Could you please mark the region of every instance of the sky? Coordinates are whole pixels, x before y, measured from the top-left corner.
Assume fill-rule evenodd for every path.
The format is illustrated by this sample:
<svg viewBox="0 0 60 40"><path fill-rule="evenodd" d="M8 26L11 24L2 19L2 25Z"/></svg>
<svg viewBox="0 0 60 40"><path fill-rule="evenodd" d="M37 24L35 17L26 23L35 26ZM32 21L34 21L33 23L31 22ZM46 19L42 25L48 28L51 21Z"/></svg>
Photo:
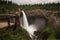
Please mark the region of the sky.
<svg viewBox="0 0 60 40"><path fill-rule="evenodd" d="M19 4L17 5L28 4L38 4L43 3L41 4L48 3L53 3L54 2L55 3L60 2L60 0L12 0L12 1L13 2ZM11 1L11 0L8 0L10 1Z"/></svg>

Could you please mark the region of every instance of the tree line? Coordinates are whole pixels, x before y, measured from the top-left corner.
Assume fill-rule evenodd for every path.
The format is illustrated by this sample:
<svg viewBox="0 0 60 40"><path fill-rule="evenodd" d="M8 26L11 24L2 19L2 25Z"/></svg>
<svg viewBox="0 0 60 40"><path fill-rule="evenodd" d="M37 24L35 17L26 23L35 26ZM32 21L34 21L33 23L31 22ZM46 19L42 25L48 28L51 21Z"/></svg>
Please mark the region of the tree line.
<svg viewBox="0 0 60 40"><path fill-rule="evenodd" d="M8 2L7 4L7 0L6 1L2 1L0 0L0 13L6 13L11 11L15 11L18 10L19 7L21 10L31 10L36 9L40 9L53 10L60 10L60 3L53 3L43 4L39 4L29 5L25 4L27 5L18 5L14 3L11 2L13 1L8 1Z"/></svg>

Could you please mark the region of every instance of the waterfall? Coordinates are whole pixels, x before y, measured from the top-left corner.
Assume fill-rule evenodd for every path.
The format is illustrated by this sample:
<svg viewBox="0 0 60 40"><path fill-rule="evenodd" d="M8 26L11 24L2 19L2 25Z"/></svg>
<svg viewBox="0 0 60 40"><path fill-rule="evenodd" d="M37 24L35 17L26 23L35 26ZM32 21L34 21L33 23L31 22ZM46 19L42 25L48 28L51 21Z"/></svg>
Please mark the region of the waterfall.
<svg viewBox="0 0 60 40"><path fill-rule="evenodd" d="M31 24L33 25L29 25L28 22L26 15L24 11L22 11L23 15L23 27L21 28L23 28L27 31L31 38L33 38L34 34L34 31L36 31L35 25Z"/></svg>
<svg viewBox="0 0 60 40"><path fill-rule="evenodd" d="M24 27L28 27L28 23L26 15L24 11L22 11L23 15L23 25Z"/></svg>
<svg viewBox="0 0 60 40"><path fill-rule="evenodd" d="M40 33L39 30L43 30L45 27L45 19L43 18L37 18L34 20L32 21L34 21L33 24L28 24L27 16L26 15L24 11L22 11L22 16L20 20L20 21L22 25L21 27L26 30L32 40L37 40L38 36L38 34L37 36L35 32Z"/></svg>

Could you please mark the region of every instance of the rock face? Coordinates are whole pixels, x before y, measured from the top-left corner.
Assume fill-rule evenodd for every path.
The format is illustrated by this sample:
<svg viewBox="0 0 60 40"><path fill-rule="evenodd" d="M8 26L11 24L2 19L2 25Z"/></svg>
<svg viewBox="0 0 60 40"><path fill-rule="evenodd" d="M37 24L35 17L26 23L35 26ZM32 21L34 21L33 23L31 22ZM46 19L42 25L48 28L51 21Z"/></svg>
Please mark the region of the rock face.
<svg viewBox="0 0 60 40"><path fill-rule="evenodd" d="M26 11L24 12L28 15L26 16L43 16L43 12L42 11L38 9L39 10L36 10Z"/></svg>
<svg viewBox="0 0 60 40"><path fill-rule="evenodd" d="M56 26L59 26L60 22L59 20L60 20L60 17L59 18L57 16L60 15L60 10L59 11L48 11L48 10L41 10L41 9L36 9L36 10L27 10L25 12L27 16L29 24L33 24L33 23L36 23L34 21L37 21L38 22L40 20L40 18L43 18L44 20L48 20L50 24L50 23L55 26L56 25ZM33 21L33 20L35 20ZM57 18L58 18L58 19ZM37 19L37 20L36 20ZM55 20L55 21L54 20ZM52 23L53 22L53 23Z"/></svg>
<svg viewBox="0 0 60 40"><path fill-rule="evenodd" d="M55 14L60 13L60 11L56 11L44 10L37 9L35 10L26 10L25 12L27 16L48 16L52 14Z"/></svg>
<svg viewBox="0 0 60 40"><path fill-rule="evenodd" d="M60 17L53 16L53 18L52 16L49 20L49 23L52 25L55 30L60 29Z"/></svg>

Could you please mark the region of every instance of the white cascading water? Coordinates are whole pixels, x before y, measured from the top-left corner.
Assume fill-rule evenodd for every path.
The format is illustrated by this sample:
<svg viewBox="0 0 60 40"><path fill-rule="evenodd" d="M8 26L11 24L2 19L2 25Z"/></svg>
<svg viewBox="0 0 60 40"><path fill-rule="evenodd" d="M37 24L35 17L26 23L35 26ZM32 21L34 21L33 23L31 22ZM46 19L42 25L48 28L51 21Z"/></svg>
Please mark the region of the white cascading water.
<svg viewBox="0 0 60 40"><path fill-rule="evenodd" d="M25 11L22 11L23 15L23 25L24 27L28 27L28 23L26 15L24 12Z"/></svg>
<svg viewBox="0 0 60 40"><path fill-rule="evenodd" d="M26 15L24 11L22 11L23 15L23 26L25 27L23 27L29 34L32 39L32 36L34 36L34 31L36 31L36 29L34 25L29 25L28 22Z"/></svg>

